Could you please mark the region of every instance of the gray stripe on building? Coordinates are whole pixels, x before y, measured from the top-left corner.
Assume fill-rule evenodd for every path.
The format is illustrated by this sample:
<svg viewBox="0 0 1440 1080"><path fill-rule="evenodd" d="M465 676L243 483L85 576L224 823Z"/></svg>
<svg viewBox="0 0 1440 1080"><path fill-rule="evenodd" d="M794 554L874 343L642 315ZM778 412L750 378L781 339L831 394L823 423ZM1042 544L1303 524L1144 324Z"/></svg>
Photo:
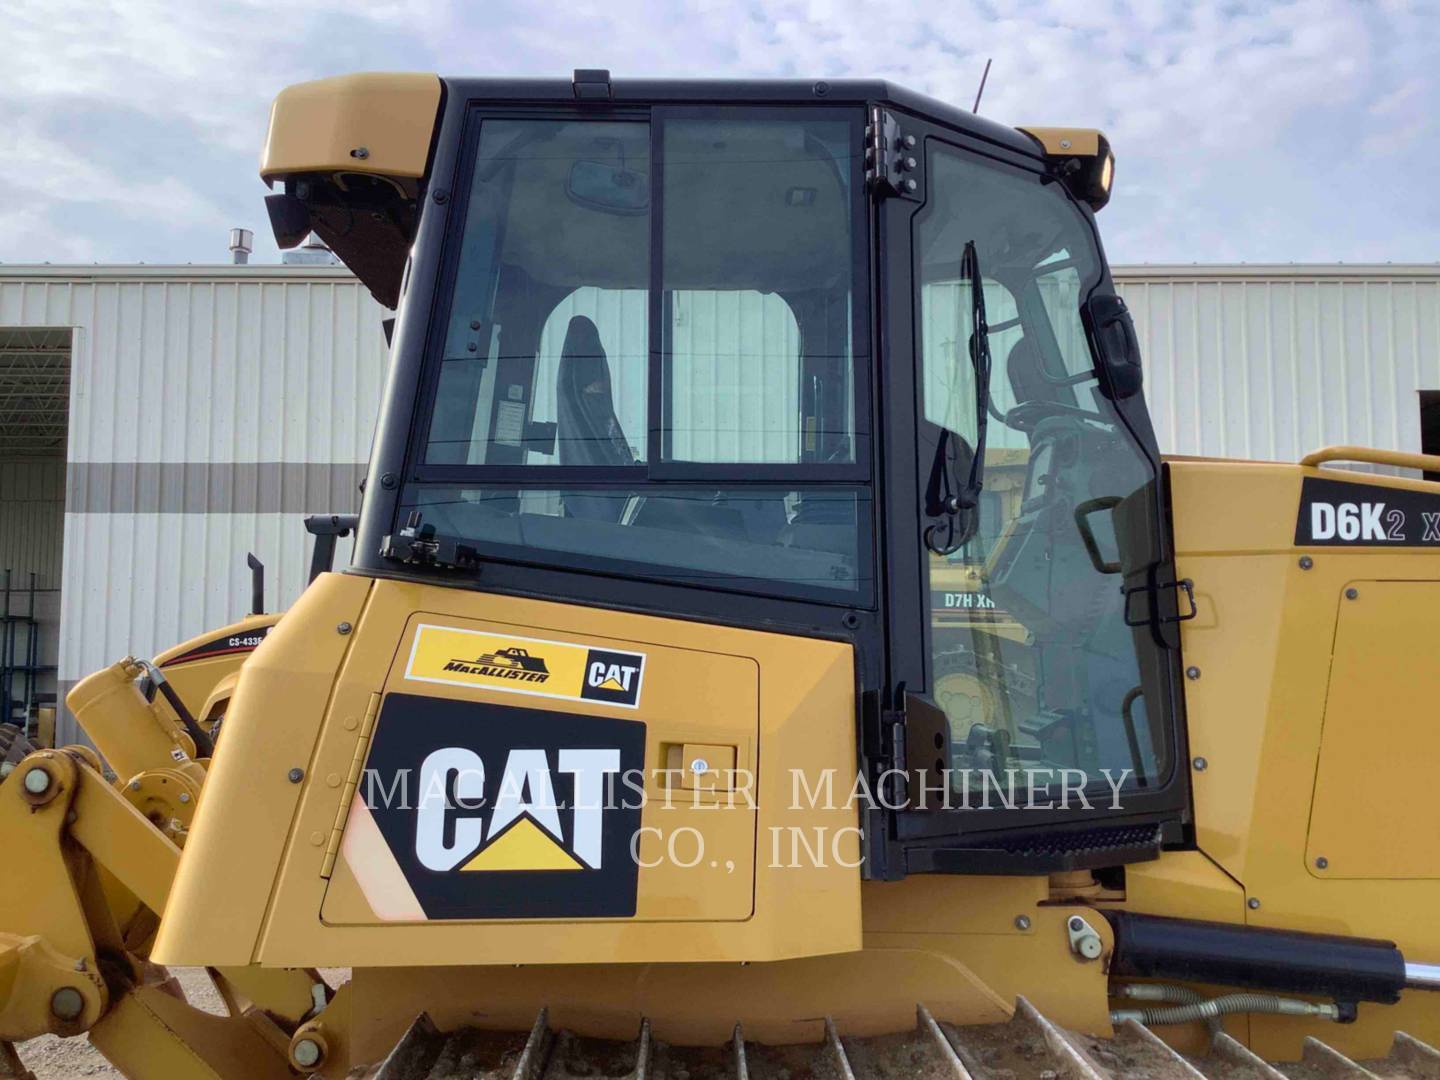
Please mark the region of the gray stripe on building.
<svg viewBox="0 0 1440 1080"><path fill-rule="evenodd" d="M214 463L194 462L70 462L67 467L66 511L70 513L354 513L360 501L358 486L368 467L363 463L343 462L321 463L268 462Z"/></svg>

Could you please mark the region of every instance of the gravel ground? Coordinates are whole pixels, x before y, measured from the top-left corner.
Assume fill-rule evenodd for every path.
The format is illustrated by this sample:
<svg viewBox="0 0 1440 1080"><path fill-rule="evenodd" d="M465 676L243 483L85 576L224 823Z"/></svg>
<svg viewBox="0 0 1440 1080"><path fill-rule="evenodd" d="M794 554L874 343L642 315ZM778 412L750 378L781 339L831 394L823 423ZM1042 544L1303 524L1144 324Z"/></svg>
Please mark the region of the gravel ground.
<svg viewBox="0 0 1440 1080"><path fill-rule="evenodd" d="M22 1063L35 1074L37 1080L67 1080L74 1077L122 1078L121 1074L83 1036L65 1039L47 1035L21 1043L17 1048ZM171 971L179 980L188 1001L197 1007L224 1016L226 1009L203 968L176 968ZM348 978L348 969L325 969L321 975L334 987Z"/></svg>

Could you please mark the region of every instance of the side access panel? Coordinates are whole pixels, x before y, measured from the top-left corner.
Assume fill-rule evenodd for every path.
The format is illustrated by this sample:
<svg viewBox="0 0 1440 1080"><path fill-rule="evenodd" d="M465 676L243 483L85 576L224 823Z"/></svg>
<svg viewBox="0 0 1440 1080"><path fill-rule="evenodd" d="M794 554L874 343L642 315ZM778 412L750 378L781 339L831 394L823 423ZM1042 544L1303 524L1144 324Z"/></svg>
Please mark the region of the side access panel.
<svg viewBox="0 0 1440 1080"><path fill-rule="evenodd" d="M1369 581L1350 582L1337 598L1339 609L1305 861L1316 876L1331 879L1440 879L1440 829L1435 829L1434 764L1440 760L1440 729L1434 712L1440 699L1440 668L1434 664L1429 645L1440 637L1440 581Z"/></svg>
<svg viewBox="0 0 1440 1080"><path fill-rule="evenodd" d="M698 921L746 919L752 914L757 813L750 798L758 738L759 676L755 659L630 643L569 641L555 628L504 625L426 612L411 619L389 677L323 908L324 921L337 925L400 921L609 917ZM693 700L690 710L673 713L641 709L654 697ZM453 792L453 801L474 806L447 814L443 802Z"/></svg>
<svg viewBox="0 0 1440 1080"><path fill-rule="evenodd" d="M855 777L856 694L852 648L847 644L383 579L374 583L313 745L290 745L289 758L309 763L254 957L279 966L600 963L771 960L860 948L859 817L848 796ZM280 698L250 705L227 718L227 733L252 727L283 743L295 730ZM228 821L245 820L248 806L234 805ZM207 900L224 906L222 889Z"/></svg>

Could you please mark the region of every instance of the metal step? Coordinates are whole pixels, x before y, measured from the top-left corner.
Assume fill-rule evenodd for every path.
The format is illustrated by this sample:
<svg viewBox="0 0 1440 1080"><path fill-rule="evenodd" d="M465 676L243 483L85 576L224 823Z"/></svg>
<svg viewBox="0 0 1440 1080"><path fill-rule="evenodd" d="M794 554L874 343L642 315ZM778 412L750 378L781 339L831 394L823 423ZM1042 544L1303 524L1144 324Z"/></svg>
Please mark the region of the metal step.
<svg viewBox="0 0 1440 1080"><path fill-rule="evenodd" d="M911 1031L879 1036L850 1037L832 1017L824 1020L825 1039L819 1043L773 1046L749 1042L737 1023L731 1042L719 1047L675 1047L653 1038L649 1020L642 1020L634 1040L602 1040L551 1028L547 1010L542 1009L528 1033L467 1029L441 1033L423 1013L373 1075L376 1080L797 1080L1201 1080L1208 1077L1236 1080L1440 1080L1440 1052L1404 1033L1397 1034L1390 1054L1381 1061L1355 1062L1317 1039L1306 1039L1302 1060L1271 1066L1228 1035L1218 1034L1207 1057L1191 1059L1176 1052L1151 1031L1132 1020L1120 1024L1110 1039L1071 1032L1051 1022L1022 996L1008 1023L972 1026L938 1023L923 1004L917 1006L916 1025Z"/></svg>

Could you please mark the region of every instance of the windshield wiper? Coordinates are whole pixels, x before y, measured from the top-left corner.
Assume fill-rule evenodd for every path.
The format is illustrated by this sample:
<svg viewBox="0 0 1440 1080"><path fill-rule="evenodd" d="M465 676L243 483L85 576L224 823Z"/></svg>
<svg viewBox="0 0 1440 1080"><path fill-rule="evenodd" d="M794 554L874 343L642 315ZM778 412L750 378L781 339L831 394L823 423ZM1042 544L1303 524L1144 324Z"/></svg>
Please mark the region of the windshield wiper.
<svg viewBox="0 0 1440 1080"><path fill-rule="evenodd" d="M942 522L926 527L924 538L927 548L937 555L950 555L969 542L978 531L988 416L991 408L990 395L991 358L982 276L974 240L966 243L961 259L960 276L970 287L972 326L968 349L976 384L976 435L967 482L956 492L949 464L949 440L960 438L947 428L942 428L931 473L926 509L929 516L945 518Z"/></svg>

